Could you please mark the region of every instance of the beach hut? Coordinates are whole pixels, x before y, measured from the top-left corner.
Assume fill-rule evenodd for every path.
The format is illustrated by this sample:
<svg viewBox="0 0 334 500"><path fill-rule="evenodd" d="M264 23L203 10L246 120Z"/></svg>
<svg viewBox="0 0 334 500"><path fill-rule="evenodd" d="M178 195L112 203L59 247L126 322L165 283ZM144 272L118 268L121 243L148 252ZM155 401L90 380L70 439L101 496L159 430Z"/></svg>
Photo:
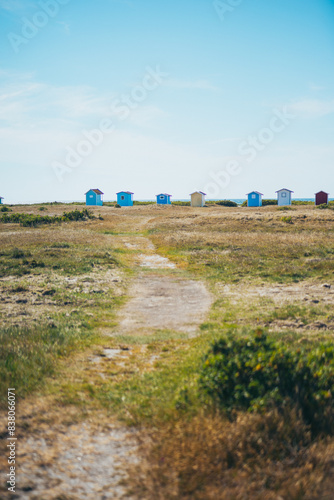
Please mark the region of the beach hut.
<svg viewBox="0 0 334 500"><path fill-rule="evenodd" d="M322 204L328 204L329 193L323 192L325 191L321 191L315 194L315 205L318 206Z"/></svg>
<svg viewBox="0 0 334 500"><path fill-rule="evenodd" d="M205 199L206 193L200 191L196 191L196 192L190 194L191 198L191 206L194 207L203 207L205 204Z"/></svg>
<svg viewBox="0 0 334 500"><path fill-rule="evenodd" d="M246 195L248 198L247 206L250 207L258 207L262 206L262 198L263 194L257 191L252 191Z"/></svg>
<svg viewBox="0 0 334 500"><path fill-rule="evenodd" d="M5 198L1 197L0 198L0 204L2 204L2 200Z"/></svg>
<svg viewBox="0 0 334 500"><path fill-rule="evenodd" d="M278 202L278 206L286 206L291 205L292 201L292 193L294 192L288 189L284 188L277 191L276 190Z"/></svg>
<svg viewBox="0 0 334 500"><path fill-rule="evenodd" d="M90 189L86 194L85 192L86 198L86 205L89 206L102 206L103 204L102 196L104 193L98 189Z"/></svg>
<svg viewBox="0 0 334 500"><path fill-rule="evenodd" d="M161 193L157 195L156 194L157 204L166 205L171 205L171 201L170 199L172 195L165 193Z"/></svg>
<svg viewBox="0 0 334 500"><path fill-rule="evenodd" d="M117 204L123 207L129 206L133 206L133 195L134 193L127 191L122 191L117 193Z"/></svg>

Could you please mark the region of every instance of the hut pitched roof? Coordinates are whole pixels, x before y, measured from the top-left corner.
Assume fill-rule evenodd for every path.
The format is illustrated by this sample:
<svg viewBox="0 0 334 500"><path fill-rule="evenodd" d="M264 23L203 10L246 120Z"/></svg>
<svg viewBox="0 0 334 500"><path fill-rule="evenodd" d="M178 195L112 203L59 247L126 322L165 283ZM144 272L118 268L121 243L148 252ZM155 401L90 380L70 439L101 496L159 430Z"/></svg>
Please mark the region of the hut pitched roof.
<svg viewBox="0 0 334 500"><path fill-rule="evenodd" d="M97 194L99 195L103 195L104 194L101 190L97 189L90 189L89 191L84 194L88 194L91 190L92 191Z"/></svg>

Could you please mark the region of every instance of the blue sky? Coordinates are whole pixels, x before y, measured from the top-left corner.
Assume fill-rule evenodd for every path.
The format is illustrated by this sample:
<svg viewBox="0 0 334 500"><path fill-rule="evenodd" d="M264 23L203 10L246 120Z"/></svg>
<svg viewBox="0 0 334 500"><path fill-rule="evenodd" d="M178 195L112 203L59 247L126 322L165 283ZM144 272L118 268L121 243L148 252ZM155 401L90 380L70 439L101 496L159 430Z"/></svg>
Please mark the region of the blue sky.
<svg viewBox="0 0 334 500"><path fill-rule="evenodd" d="M116 191L131 190L137 199L147 199L162 191L171 193L175 199L185 198L196 189L205 190L212 198L240 198L253 189L261 191L267 197L275 197L275 190L285 187L294 190L296 197L311 197L316 190L324 189L334 195L334 0L184 0L164 2L156 0L0 0L0 141L0 194L9 203L31 201L80 200L88 189L98 187L105 193L105 199L114 199Z"/></svg>

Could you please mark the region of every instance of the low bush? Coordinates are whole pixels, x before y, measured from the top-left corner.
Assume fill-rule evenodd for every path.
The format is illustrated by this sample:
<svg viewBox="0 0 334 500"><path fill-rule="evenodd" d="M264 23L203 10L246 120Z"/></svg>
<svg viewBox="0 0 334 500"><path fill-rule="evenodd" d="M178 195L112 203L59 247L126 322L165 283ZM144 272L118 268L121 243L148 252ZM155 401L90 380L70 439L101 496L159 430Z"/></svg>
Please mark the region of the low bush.
<svg viewBox="0 0 334 500"><path fill-rule="evenodd" d="M70 244L65 242L64 243L60 242L57 242L53 244L52 243L51 248L64 249L70 248Z"/></svg>
<svg viewBox="0 0 334 500"><path fill-rule="evenodd" d="M290 216L282 216L280 220L283 222L291 224L293 223L292 221L292 217Z"/></svg>
<svg viewBox="0 0 334 500"><path fill-rule="evenodd" d="M273 199L263 199L262 202L262 206L274 206L278 204L277 200ZM246 199L241 205L243 207L247 207L248 205L248 203Z"/></svg>
<svg viewBox="0 0 334 500"><path fill-rule="evenodd" d="M76 210L69 212L64 212L62 216L45 216L23 213L4 214L4 215L0 217L0 223L17 223L25 227L35 227L40 225L49 224L59 223L65 221L82 221L94 218L90 211L86 209L82 210L83 211Z"/></svg>
<svg viewBox="0 0 334 500"><path fill-rule="evenodd" d="M279 211L294 211L298 209L295 208L290 207L292 206L278 206L277 209Z"/></svg>
<svg viewBox="0 0 334 500"><path fill-rule="evenodd" d="M238 337L231 334L214 342L205 358L200 377L200 387L222 408L232 415L234 410L262 411L274 408L295 407L300 410L304 420L315 433L322 431L331 433L334 429L333 409L334 367L334 345L327 343L318 343L316 347L299 347L295 349L283 344L272 341L259 329L254 336Z"/></svg>
<svg viewBox="0 0 334 500"><path fill-rule="evenodd" d="M11 253L10 257L14 259L20 259L25 258L28 254L26 255L26 253L22 250L18 248L15 247L11 252ZM29 254L30 255L30 252Z"/></svg>
<svg viewBox="0 0 334 500"><path fill-rule="evenodd" d="M262 201L262 206L271 206L271 205L273 206L278 205L278 201L275 199L265 199L263 200Z"/></svg>
<svg viewBox="0 0 334 500"><path fill-rule="evenodd" d="M292 200L292 205L299 205L297 206L306 205L314 205L314 201L310 201L296 200Z"/></svg>
<svg viewBox="0 0 334 500"><path fill-rule="evenodd" d="M317 205L316 208L319 209L332 209L334 208L333 205L329 204L319 204L321 205Z"/></svg>
<svg viewBox="0 0 334 500"><path fill-rule="evenodd" d="M85 220L94 218L94 217L91 212L87 209L83 209L82 211L76 210L69 212L64 212L62 218L61 216L61 221L74 221Z"/></svg>
<svg viewBox="0 0 334 500"><path fill-rule="evenodd" d="M0 212L10 212L12 211L9 207L5 206L0 206Z"/></svg>
<svg viewBox="0 0 334 500"><path fill-rule="evenodd" d="M216 201L215 204L228 207L237 207L238 205L237 203L230 200L218 200L220 201Z"/></svg>
<svg viewBox="0 0 334 500"><path fill-rule="evenodd" d="M137 200L133 201L133 205L151 205L157 203L154 201L135 201Z"/></svg>

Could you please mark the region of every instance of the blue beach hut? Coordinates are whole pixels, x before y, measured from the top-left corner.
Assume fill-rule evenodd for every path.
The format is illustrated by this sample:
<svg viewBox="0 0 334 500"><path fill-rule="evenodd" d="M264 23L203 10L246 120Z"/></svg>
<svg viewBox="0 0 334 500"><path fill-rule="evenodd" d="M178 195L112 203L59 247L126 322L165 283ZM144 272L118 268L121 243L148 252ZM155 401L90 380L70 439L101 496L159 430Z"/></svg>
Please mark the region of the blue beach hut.
<svg viewBox="0 0 334 500"><path fill-rule="evenodd" d="M171 205L171 201L170 199L172 195L166 193L163 193L156 195L157 200L157 204L167 205Z"/></svg>
<svg viewBox="0 0 334 500"><path fill-rule="evenodd" d="M123 206L133 206L133 195L134 193L127 191L122 191L117 193L117 201L118 205Z"/></svg>
<svg viewBox="0 0 334 500"><path fill-rule="evenodd" d="M103 204L102 196L104 193L98 189L90 189L86 194L85 192L86 198L86 205L89 206L102 206Z"/></svg>
<svg viewBox="0 0 334 500"><path fill-rule="evenodd" d="M1 197L0 198L0 204L2 204L2 200L5 198Z"/></svg>
<svg viewBox="0 0 334 500"><path fill-rule="evenodd" d="M248 200L248 202L247 206L250 207L258 207L262 206L262 198L263 194L257 191L253 191L247 194Z"/></svg>

